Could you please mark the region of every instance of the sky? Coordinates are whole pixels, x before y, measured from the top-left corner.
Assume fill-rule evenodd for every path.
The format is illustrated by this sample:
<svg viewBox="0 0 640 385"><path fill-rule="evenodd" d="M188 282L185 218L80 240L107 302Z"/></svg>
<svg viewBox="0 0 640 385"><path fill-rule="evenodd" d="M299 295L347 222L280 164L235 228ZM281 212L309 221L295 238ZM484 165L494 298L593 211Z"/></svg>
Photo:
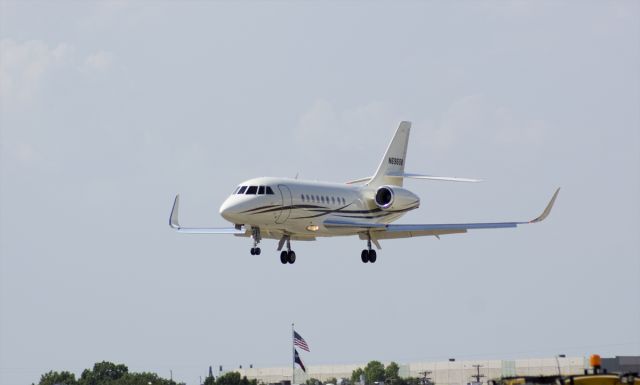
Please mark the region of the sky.
<svg viewBox="0 0 640 385"><path fill-rule="evenodd" d="M133 371L151 371L196 385L209 366L290 366L292 321L312 349L302 357L307 365L359 363L375 359L402 363L448 359L506 359L599 353L604 356L640 354L640 3L633 1L458 1L396 2L0 1L0 384L35 383L46 370L82 371L102 359L125 364ZM354 237L295 243L296 265L281 266L275 240L263 240L261 256L249 255L250 239L176 234L167 225L174 194L181 193L181 223L194 226L229 226L218 214L218 207L240 182L260 175L341 182L366 177L374 171L399 121L413 121L406 166L408 172L484 179L476 184L408 180L405 186L421 197L421 208L405 215L398 223L529 220L540 213L557 187L563 188L547 221L518 229L480 230L458 235L383 241L376 264L361 264L360 252L366 243Z"/></svg>

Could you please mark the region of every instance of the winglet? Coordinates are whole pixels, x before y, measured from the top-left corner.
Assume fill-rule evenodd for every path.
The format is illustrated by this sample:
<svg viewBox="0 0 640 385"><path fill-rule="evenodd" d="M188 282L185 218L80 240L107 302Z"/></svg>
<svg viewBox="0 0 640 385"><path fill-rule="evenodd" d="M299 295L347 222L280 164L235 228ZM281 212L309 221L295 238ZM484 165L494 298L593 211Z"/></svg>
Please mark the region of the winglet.
<svg viewBox="0 0 640 385"><path fill-rule="evenodd" d="M175 198L172 210L170 215L170 219L169 223L172 228L176 229L180 229L179 221L178 220L179 200L179 193Z"/></svg>
<svg viewBox="0 0 640 385"><path fill-rule="evenodd" d="M560 190L560 188L558 188L555 192L553 196L544 210L542 214L538 217L530 221L529 223L535 223L543 221L550 213Z"/></svg>

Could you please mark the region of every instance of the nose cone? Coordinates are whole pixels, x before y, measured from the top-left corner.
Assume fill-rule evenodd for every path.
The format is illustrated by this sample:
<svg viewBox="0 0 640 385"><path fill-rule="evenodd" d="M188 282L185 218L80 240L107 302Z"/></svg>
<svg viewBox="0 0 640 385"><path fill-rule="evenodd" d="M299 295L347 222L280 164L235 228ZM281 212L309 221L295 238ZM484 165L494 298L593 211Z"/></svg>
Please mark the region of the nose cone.
<svg viewBox="0 0 640 385"><path fill-rule="evenodd" d="M241 215L242 207L241 203L236 200L234 196L230 196L230 197L226 199L220 207L219 212L222 217L228 221L237 224L241 223Z"/></svg>

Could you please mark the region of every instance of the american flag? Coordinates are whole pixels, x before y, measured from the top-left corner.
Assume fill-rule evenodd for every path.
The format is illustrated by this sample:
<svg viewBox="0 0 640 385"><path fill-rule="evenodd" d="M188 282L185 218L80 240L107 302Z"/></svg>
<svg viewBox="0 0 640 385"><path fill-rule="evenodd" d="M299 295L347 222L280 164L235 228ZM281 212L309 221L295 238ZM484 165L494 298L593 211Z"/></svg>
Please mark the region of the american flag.
<svg viewBox="0 0 640 385"><path fill-rule="evenodd" d="M310 352L310 350L306 341L294 330L294 345L299 347L304 350L308 352Z"/></svg>

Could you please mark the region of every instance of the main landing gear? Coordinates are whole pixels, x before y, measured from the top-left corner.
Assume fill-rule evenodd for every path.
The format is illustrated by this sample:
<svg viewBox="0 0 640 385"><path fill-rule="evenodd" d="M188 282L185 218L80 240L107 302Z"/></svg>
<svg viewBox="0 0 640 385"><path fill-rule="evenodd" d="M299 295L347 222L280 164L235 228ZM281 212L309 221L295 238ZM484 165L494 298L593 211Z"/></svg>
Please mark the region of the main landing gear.
<svg viewBox="0 0 640 385"><path fill-rule="evenodd" d="M253 255L260 255L262 250L258 247L257 247L261 239L260 230L260 229L256 227L252 229L253 246L250 250L250 254Z"/></svg>
<svg viewBox="0 0 640 385"><path fill-rule="evenodd" d="M280 260L282 264L288 264L286 263L292 264L296 261L296 256L295 251L291 250L290 240L288 236L287 237L282 239L279 246L280 250L283 242L284 241L286 241L286 246L287 250L282 250L280 256Z"/></svg>
<svg viewBox="0 0 640 385"><path fill-rule="evenodd" d="M362 250L361 257L362 262L365 263L369 262L374 263L375 263L377 259L377 255L376 251L372 249L371 244L371 240L369 239L367 243L367 249Z"/></svg>

